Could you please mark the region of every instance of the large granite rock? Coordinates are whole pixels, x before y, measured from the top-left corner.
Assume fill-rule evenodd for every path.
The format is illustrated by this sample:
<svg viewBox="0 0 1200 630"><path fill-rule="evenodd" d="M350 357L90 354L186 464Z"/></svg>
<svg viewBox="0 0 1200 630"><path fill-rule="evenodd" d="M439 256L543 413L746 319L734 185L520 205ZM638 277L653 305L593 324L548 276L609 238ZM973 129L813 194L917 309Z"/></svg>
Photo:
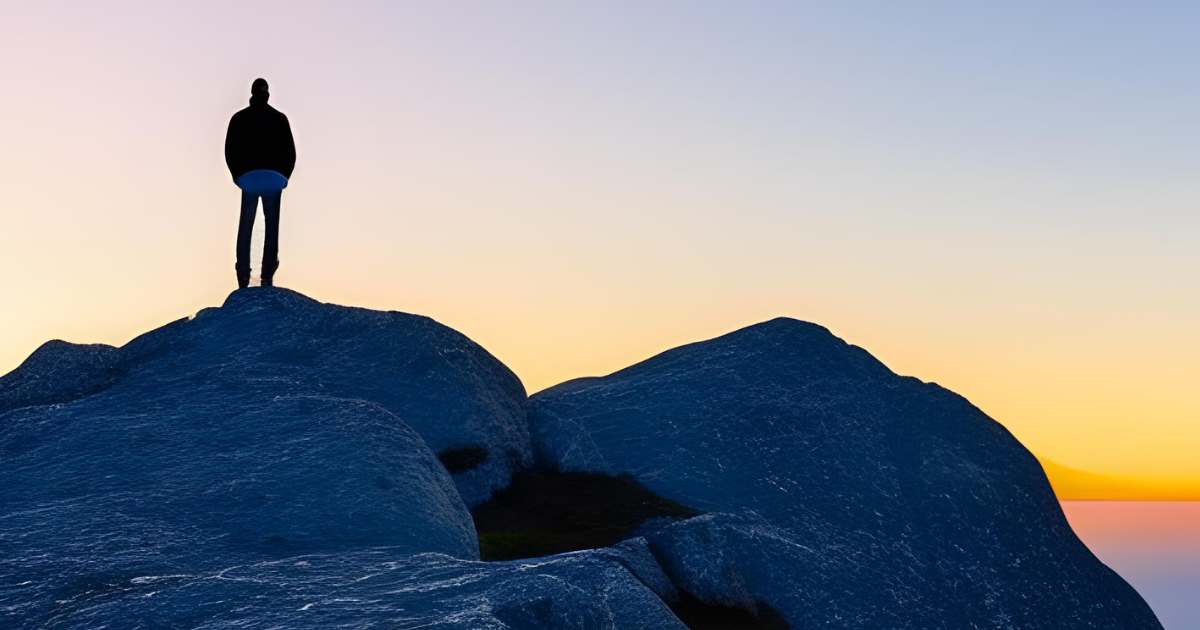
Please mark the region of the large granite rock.
<svg viewBox="0 0 1200 630"><path fill-rule="evenodd" d="M701 510L744 515L757 521L694 520L675 526L674 535L651 537L652 546L682 588L703 584L696 596L728 592L720 598L768 602L795 627L986 628L1159 628L1159 623L1139 595L1093 556L1071 531L1036 459L1003 428L964 399L940 387L896 375L862 349L847 344L817 325L779 318L708 341L677 348L606 377L573 380L535 395L529 405L536 450L544 463L565 470L629 474L660 495Z"/></svg>
<svg viewBox="0 0 1200 630"><path fill-rule="evenodd" d="M961 398L936 386L895 375L868 355L810 324L781 319L670 352L605 378L569 382L527 400L517 378L478 345L427 318L327 305L279 288L236 291L225 304L143 335L120 348L49 342L0 383L0 627L245 628L292 627L682 629L668 602L687 620L724 615L695 601L758 612L768 628L783 618L795 628L1157 628L1158 623L1137 594L1089 553L1070 532L1037 462L1007 432ZM659 494L709 514L682 521L652 521L636 537L613 547L511 562L481 563L469 509L508 483L514 470L537 463L567 470L628 474Z"/></svg>
<svg viewBox="0 0 1200 630"><path fill-rule="evenodd" d="M272 387L289 394L337 397L373 402L402 418L435 452L464 447L481 447L487 456L479 466L454 476L465 503L476 505L507 484L513 469L531 463L531 449L523 407L526 392L517 377L484 349L461 334L424 316L323 304L287 289L255 289L233 292L222 307L202 310L194 318L177 321L139 337L120 349L99 345L78 346L59 341L47 343L16 370L0 380L0 413L23 406L65 403L125 383L149 393L167 387L204 387L210 379Z"/></svg>
<svg viewBox="0 0 1200 630"><path fill-rule="evenodd" d="M512 467L529 460L521 383L493 357L461 335L426 318L325 305L279 289L236 291L223 306L162 327L119 348L50 342L0 384L0 627L18 627L55 618L74 601L109 597L115 587L139 576L207 571L290 556L387 546L393 554L435 552L466 559L478 559L478 539L461 493L480 499L507 482ZM483 465L454 481L429 446L484 445L490 455Z"/></svg>

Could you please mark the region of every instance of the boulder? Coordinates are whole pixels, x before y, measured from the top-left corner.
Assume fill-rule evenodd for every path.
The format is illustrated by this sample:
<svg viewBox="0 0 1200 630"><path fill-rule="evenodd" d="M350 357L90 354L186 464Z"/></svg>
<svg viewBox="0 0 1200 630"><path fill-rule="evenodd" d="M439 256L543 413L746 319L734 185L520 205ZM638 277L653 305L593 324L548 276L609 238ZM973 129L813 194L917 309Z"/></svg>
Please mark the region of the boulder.
<svg viewBox="0 0 1200 630"><path fill-rule="evenodd" d="M207 381L218 376L228 382L269 384L282 392L370 401L397 415L436 452L468 447L482 453L476 465L453 476L467 505L482 503L497 489L507 485L513 469L530 464L532 455L524 412L525 390L517 377L487 351L458 332L422 316L324 304L287 289L257 288L234 291L220 308L209 308L141 336L120 348L50 342L33 354L22 366L0 380L0 412L27 405L63 403L102 392L120 382L140 383L145 391L172 385L203 388Z"/></svg>
<svg viewBox="0 0 1200 630"><path fill-rule="evenodd" d="M696 584L694 567L725 554L738 554L703 575L723 580L740 601L769 600L794 627L860 627L872 610L867 627L924 628L999 627L1048 628L1159 628L1156 618L1138 594L1089 552L1072 532L1036 459L1002 427L961 397L935 385L896 375L862 349L849 345L818 326L782 317L711 340L677 348L605 377L572 380L531 397L529 410L536 451L543 464L563 470L629 474L659 495L699 510L761 518L753 530L704 521L679 526L679 544L657 543L684 584ZM802 589L806 594L775 599L770 589ZM719 591L711 584L697 596Z"/></svg>
<svg viewBox="0 0 1200 630"><path fill-rule="evenodd" d="M463 495L481 500L508 482L512 468L529 461L531 452L523 410L524 390L514 375L484 350L460 334L423 317L326 305L281 288L237 291L221 306L164 326L119 348L49 342L0 382L0 608L0 627L21 627L65 617L77 602L116 597L138 576L202 573L286 557L387 546L393 555L434 552L465 559L479 558L477 535ZM458 444L487 450L475 467L452 479L434 451Z"/></svg>

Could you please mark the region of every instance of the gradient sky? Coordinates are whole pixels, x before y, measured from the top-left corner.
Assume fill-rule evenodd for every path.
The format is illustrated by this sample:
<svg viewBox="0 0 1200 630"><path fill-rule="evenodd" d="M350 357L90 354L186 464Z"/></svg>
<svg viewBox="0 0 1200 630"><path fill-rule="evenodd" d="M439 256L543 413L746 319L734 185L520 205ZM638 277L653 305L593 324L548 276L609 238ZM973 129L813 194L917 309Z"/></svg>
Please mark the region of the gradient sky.
<svg viewBox="0 0 1200 630"><path fill-rule="evenodd" d="M1200 627L1200 610L1196 605L1196 593L1200 591L1200 502L1178 502L1066 501L1062 505L1071 525L1078 535L1099 558L1115 570L1139 592L1151 607L1167 630L1192 630Z"/></svg>
<svg viewBox="0 0 1200 630"><path fill-rule="evenodd" d="M783 314L818 322L903 372L943 384L968 397L1041 455L1076 468L1140 480L1200 498L1200 331L1199 92L1195 78L1200 7L1191 3L1025 2L1001 3L534 3L31 3L0 0L0 209L0 372L9 370L47 338L122 343L141 331L221 301L231 288L237 197L220 155L228 116L246 103L250 80L262 75L272 83L272 102L292 118L299 164L284 199L280 283L323 300L428 314L467 333L509 364L533 391L574 376L606 373L666 348Z"/></svg>

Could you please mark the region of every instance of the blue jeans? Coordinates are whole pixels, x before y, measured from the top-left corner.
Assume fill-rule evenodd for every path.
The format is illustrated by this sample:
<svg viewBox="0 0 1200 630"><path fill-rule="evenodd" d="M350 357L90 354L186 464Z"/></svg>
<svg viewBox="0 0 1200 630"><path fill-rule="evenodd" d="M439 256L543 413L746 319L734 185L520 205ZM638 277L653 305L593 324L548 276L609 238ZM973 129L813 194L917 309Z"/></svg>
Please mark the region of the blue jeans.
<svg viewBox="0 0 1200 630"><path fill-rule="evenodd" d="M282 191L259 194L242 191L241 207L236 249L236 269L248 271L250 267L250 251L251 237L257 212L258 201L261 196L266 227L263 256L263 278L270 278L278 264L278 240L281 197Z"/></svg>

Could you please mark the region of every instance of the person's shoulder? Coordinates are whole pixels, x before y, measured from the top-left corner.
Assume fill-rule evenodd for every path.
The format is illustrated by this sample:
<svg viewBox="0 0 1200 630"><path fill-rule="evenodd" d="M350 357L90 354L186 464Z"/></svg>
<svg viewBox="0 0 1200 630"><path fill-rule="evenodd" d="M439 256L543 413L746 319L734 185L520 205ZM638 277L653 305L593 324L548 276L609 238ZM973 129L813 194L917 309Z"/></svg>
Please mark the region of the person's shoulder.
<svg viewBox="0 0 1200 630"><path fill-rule="evenodd" d="M231 122L238 120L247 118L251 113L251 107L245 107L235 112L231 117Z"/></svg>
<svg viewBox="0 0 1200 630"><path fill-rule="evenodd" d="M282 112L273 106L269 104L266 106L270 112L277 117L285 121L289 118Z"/></svg>

